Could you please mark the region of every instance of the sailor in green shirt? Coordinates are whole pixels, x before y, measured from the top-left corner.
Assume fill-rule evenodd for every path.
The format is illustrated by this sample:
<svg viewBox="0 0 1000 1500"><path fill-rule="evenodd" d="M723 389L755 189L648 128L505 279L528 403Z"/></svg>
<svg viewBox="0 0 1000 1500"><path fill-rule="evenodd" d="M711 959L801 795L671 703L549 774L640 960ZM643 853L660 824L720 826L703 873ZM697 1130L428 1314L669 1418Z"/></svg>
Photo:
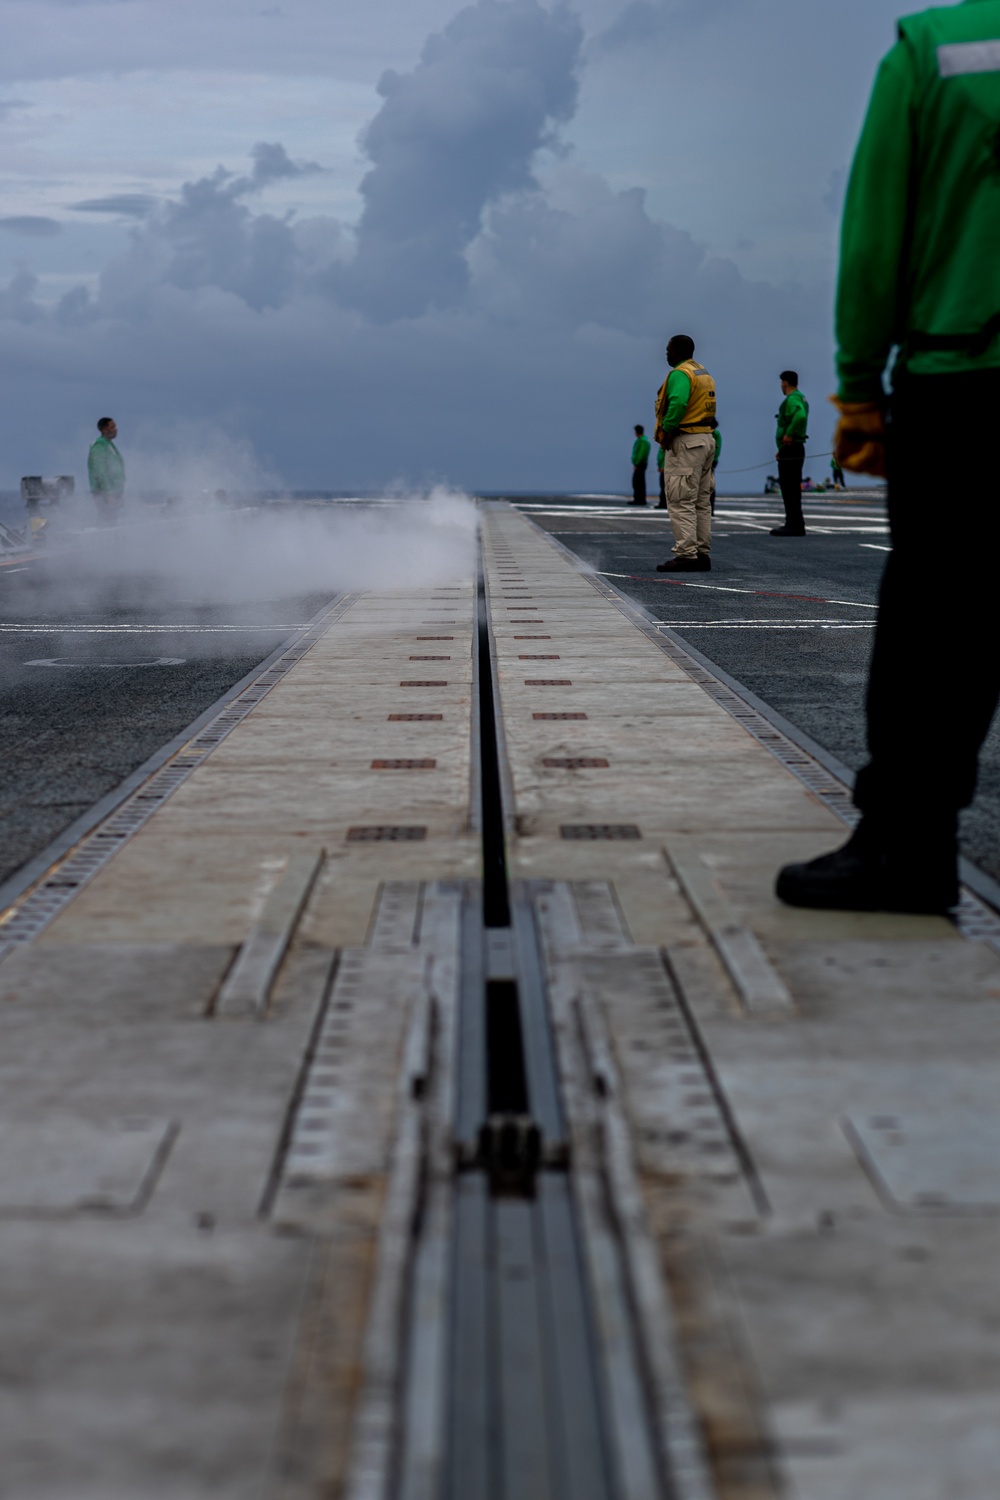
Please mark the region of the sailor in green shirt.
<svg viewBox="0 0 1000 1500"><path fill-rule="evenodd" d="M632 480L633 500L629 503L646 506L647 502L646 495L646 472L651 446L650 441L644 436L644 427L638 423L634 428L635 438L632 449L631 460L633 468Z"/></svg>
<svg viewBox="0 0 1000 1500"><path fill-rule="evenodd" d="M852 169L845 205L836 313L840 420L835 445L838 462L856 472L886 476L892 550L886 562L867 695L869 761L857 775L854 797L863 819L847 846L781 872L776 891L786 901L799 906L943 912L957 903L957 815L974 797L978 755L1000 696L1000 656L996 648L996 574L1000 545L1000 482L976 436L976 414L998 408L1000 393L1000 0L967 0L902 19L898 40L880 66ZM885 393L884 374L891 361L891 395Z"/></svg>
<svg viewBox="0 0 1000 1500"><path fill-rule="evenodd" d="M114 418L104 417L98 421L99 438L92 444L88 454L88 477L90 490L97 506L99 519L108 524L114 524L123 502L125 482L125 468L123 459L114 442L118 430Z"/></svg>
<svg viewBox="0 0 1000 1500"><path fill-rule="evenodd" d="M776 440L779 482L785 511L785 523L770 531L772 536L801 536L806 534L802 509L802 477L807 437L809 405L798 387L798 373L790 369L782 372L780 378L781 388L784 398L777 414Z"/></svg>

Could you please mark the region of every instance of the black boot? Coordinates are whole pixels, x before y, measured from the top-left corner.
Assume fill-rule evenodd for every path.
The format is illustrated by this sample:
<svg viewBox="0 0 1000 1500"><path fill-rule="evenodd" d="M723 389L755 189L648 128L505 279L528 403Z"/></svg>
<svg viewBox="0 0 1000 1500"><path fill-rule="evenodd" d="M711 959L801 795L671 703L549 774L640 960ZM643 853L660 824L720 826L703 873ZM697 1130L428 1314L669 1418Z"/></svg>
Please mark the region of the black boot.
<svg viewBox="0 0 1000 1500"><path fill-rule="evenodd" d="M920 914L945 914L958 903L957 846L954 836L947 833L922 838L911 827L894 837L887 829L877 835L866 818L843 847L808 862L788 865L779 872L775 888L777 896L788 905L819 909L902 912Z"/></svg>
<svg viewBox="0 0 1000 1500"><path fill-rule="evenodd" d="M772 529L769 534L773 536L804 536L806 532L804 525L800 528L795 528L786 524Z"/></svg>
<svg viewBox="0 0 1000 1500"><path fill-rule="evenodd" d="M699 571L699 566L696 558L686 558L676 557L656 566L656 572L690 572Z"/></svg>

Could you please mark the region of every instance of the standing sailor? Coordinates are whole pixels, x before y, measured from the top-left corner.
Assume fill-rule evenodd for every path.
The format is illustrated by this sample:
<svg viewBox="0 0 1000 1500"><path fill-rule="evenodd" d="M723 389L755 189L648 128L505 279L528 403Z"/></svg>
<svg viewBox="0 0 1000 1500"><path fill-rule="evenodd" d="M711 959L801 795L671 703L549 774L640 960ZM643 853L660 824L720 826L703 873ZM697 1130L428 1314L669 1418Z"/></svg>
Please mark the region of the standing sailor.
<svg viewBox="0 0 1000 1500"><path fill-rule="evenodd" d="M125 468L123 459L114 442L118 430L114 418L104 417L98 420L99 437L91 446L88 456L88 472L89 486L98 510L98 519L105 524L114 524L123 502L125 482Z"/></svg>
<svg viewBox="0 0 1000 1500"><path fill-rule="evenodd" d="M675 540L674 557L656 566L659 572L710 571L712 468L715 451L714 426L716 411L716 392L713 378L705 368L693 359L695 343L688 335L674 335L669 342L665 353L672 370L658 392L656 406L656 439L665 447L664 474L667 506Z"/></svg>
<svg viewBox="0 0 1000 1500"><path fill-rule="evenodd" d="M647 505L646 490L646 472L651 446L644 434L644 427L638 423L634 428L635 437L631 454L633 500L629 503L643 506Z"/></svg>
<svg viewBox="0 0 1000 1500"><path fill-rule="evenodd" d="M802 480L809 411L808 403L798 387L798 373L792 370L784 370L779 377L784 398L777 414L776 444L777 448L778 476L785 512L785 524L771 530L773 536L805 536L805 527L802 509Z"/></svg>
<svg viewBox="0 0 1000 1500"><path fill-rule="evenodd" d="M854 472L887 476L892 550L886 562L867 695L869 761L858 774L854 797L863 819L847 845L827 856L781 870L776 893L794 906L942 913L958 902L957 821L975 791L978 754L1000 696L1000 653L996 648L996 560L1000 550L1000 482L976 443L958 435L968 414L998 409L1000 389L1000 0L966 0L902 19L897 43L881 64L851 174L843 225L837 316L840 421L835 442L837 459ZM887 401L882 376L893 345L899 348Z"/></svg>

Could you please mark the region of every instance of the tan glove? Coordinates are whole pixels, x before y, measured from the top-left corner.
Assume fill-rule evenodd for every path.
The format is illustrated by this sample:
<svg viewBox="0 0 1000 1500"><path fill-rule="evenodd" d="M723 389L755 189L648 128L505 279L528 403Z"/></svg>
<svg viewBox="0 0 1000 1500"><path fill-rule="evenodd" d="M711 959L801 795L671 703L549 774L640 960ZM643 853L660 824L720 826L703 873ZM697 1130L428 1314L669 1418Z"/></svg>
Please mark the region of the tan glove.
<svg viewBox="0 0 1000 1500"><path fill-rule="evenodd" d="M886 478L886 427L884 406L880 403L846 402L831 396L831 401L841 414L834 437L834 456L842 467L854 472Z"/></svg>

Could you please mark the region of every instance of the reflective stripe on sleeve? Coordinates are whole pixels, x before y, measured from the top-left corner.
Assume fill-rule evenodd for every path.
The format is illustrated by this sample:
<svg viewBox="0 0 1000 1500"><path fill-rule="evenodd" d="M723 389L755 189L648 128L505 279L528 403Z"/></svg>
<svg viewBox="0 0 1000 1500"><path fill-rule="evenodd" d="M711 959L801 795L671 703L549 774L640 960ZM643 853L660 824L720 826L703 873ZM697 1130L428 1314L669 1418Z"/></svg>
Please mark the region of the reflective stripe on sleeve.
<svg viewBox="0 0 1000 1500"><path fill-rule="evenodd" d="M939 45L936 50L940 77L945 78L980 73L1000 72L1000 39L982 41Z"/></svg>

